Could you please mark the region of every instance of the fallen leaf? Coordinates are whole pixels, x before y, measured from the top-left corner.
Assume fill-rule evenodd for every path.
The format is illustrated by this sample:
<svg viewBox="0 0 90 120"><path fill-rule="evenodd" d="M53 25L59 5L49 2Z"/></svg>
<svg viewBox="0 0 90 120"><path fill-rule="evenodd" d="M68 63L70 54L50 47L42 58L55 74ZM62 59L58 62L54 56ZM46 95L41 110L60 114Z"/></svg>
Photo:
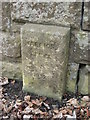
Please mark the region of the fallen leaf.
<svg viewBox="0 0 90 120"><path fill-rule="evenodd" d="M61 112L59 113L58 114L53 116L54 119L59 119L63 118L63 116Z"/></svg>
<svg viewBox="0 0 90 120"><path fill-rule="evenodd" d="M15 80L12 80L11 83L12 84L14 85L15 84Z"/></svg>
<svg viewBox="0 0 90 120"><path fill-rule="evenodd" d="M22 117L20 113L21 112L17 112L17 115L18 119L21 119Z"/></svg>
<svg viewBox="0 0 90 120"><path fill-rule="evenodd" d="M3 110L4 109L4 105L2 101L0 101L0 110Z"/></svg>
<svg viewBox="0 0 90 120"><path fill-rule="evenodd" d="M66 109L68 114L71 115L72 115L72 110L70 109Z"/></svg>
<svg viewBox="0 0 90 120"><path fill-rule="evenodd" d="M23 118L23 120L28 120L34 116L30 115L24 115Z"/></svg>
<svg viewBox="0 0 90 120"><path fill-rule="evenodd" d="M0 79L0 86L8 84L8 78L6 77L2 78L1 76Z"/></svg>
<svg viewBox="0 0 90 120"><path fill-rule="evenodd" d="M13 108L13 104L12 104L8 107L4 106L4 111L5 113L9 113L12 109Z"/></svg>
<svg viewBox="0 0 90 120"><path fill-rule="evenodd" d="M4 96L1 92L0 94L0 98L1 100Z"/></svg>
<svg viewBox="0 0 90 120"><path fill-rule="evenodd" d="M89 102L90 100L89 96L84 96L82 99L82 101Z"/></svg>
<svg viewBox="0 0 90 120"><path fill-rule="evenodd" d="M2 93L3 89L0 85L0 93Z"/></svg>
<svg viewBox="0 0 90 120"><path fill-rule="evenodd" d="M49 110L50 109L49 105L44 102L41 104L43 105Z"/></svg>
<svg viewBox="0 0 90 120"><path fill-rule="evenodd" d="M72 116L70 115L66 115L68 114L64 115L66 118L66 120L71 120L69 119L73 120L76 120L76 113L77 112L73 111L73 115Z"/></svg>
<svg viewBox="0 0 90 120"><path fill-rule="evenodd" d="M26 102L30 108L31 107L33 106L32 102L26 101Z"/></svg>
<svg viewBox="0 0 90 120"><path fill-rule="evenodd" d="M37 115L38 114L42 113L42 112L38 107L37 109L33 109L32 112Z"/></svg>
<svg viewBox="0 0 90 120"><path fill-rule="evenodd" d="M60 111L64 116L67 112L67 110L66 109Z"/></svg>
<svg viewBox="0 0 90 120"><path fill-rule="evenodd" d="M60 110L56 109L52 111L56 114L60 113L59 112L59 111Z"/></svg>
<svg viewBox="0 0 90 120"><path fill-rule="evenodd" d="M78 103L77 99L73 98L69 100L66 102L71 104L69 105L77 106L78 104Z"/></svg>
<svg viewBox="0 0 90 120"><path fill-rule="evenodd" d="M2 101L4 104L8 101L7 100L3 98Z"/></svg>
<svg viewBox="0 0 90 120"><path fill-rule="evenodd" d="M41 102L37 99L35 100L33 100L31 101L33 105L39 106L43 103Z"/></svg>
<svg viewBox="0 0 90 120"><path fill-rule="evenodd" d="M8 119L10 117L6 116L3 116L3 119Z"/></svg>
<svg viewBox="0 0 90 120"><path fill-rule="evenodd" d="M31 108L28 106L24 109L24 113L28 114L28 113L32 112L33 108Z"/></svg>
<svg viewBox="0 0 90 120"><path fill-rule="evenodd" d="M87 111L87 117L90 117L90 110L88 108Z"/></svg>
<svg viewBox="0 0 90 120"><path fill-rule="evenodd" d="M26 101L30 101L30 96L28 95L29 96L25 96L24 99Z"/></svg>
<svg viewBox="0 0 90 120"><path fill-rule="evenodd" d="M16 103L16 105L20 106L22 103L22 101L21 100L17 100Z"/></svg>

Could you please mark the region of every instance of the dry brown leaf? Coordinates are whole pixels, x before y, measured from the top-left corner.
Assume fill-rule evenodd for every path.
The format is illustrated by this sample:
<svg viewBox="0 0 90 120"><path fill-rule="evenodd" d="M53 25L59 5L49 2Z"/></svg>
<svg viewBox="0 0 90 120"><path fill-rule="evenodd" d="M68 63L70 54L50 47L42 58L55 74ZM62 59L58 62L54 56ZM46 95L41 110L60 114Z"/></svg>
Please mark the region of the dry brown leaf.
<svg viewBox="0 0 90 120"><path fill-rule="evenodd" d="M10 118L7 116L3 116L3 118L4 120Z"/></svg>
<svg viewBox="0 0 90 120"><path fill-rule="evenodd" d="M78 105L78 103L77 99L73 98L69 100L66 102L70 104L67 105L71 105L76 106Z"/></svg>
<svg viewBox="0 0 90 120"><path fill-rule="evenodd" d="M0 98L1 100L4 96L1 92L0 94Z"/></svg>
<svg viewBox="0 0 90 120"><path fill-rule="evenodd" d="M39 106L43 103L41 102L37 99L35 100L33 100L31 101L33 105Z"/></svg>
<svg viewBox="0 0 90 120"><path fill-rule="evenodd" d="M32 112L33 108L31 108L28 106L24 109L24 113L27 114L31 112Z"/></svg>
<svg viewBox="0 0 90 120"><path fill-rule="evenodd" d="M67 109L67 113L70 115L72 115L72 110L71 109Z"/></svg>
<svg viewBox="0 0 90 120"><path fill-rule="evenodd" d="M32 112L35 114L39 114L43 112L38 108L37 109L33 109Z"/></svg>
<svg viewBox="0 0 90 120"><path fill-rule="evenodd" d="M22 105L22 101L17 99L16 104L17 105L19 106Z"/></svg>
<svg viewBox="0 0 90 120"><path fill-rule="evenodd" d="M7 107L4 106L4 112L7 113L8 113L12 110L13 106L12 104L11 106Z"/></svg>
<svg viewBox="0 0 90 120"><path fill-rule="evenodd" d="M87 111L87 117L90 117L90 110L88 108Z"/></svg>
<svg viewBox="0 0 90 120"><path fill-rule="evenodd" d="M26 101L30 101L30 96L28 95L29 96L25 96L24 99Z"/></svg>
<svg viewBox="0 0 90 120"><path fill-rule="evenodd" d="M8 78L6 77L2 78L1 76L0 79L0 86L8 84Z"/></svg>
<svg viewBox="0 0 90 120"><path fill-rule="evenodd" d="M4 104L8 101L7 100L3 98L2 101Z"/></svg>
<svg viewBox="0 0 90 120"><path fill-rule="evenodd" d="M0 85L0 93L2 93L3 89Z"/></svg>
<svg viewBox="0 0 90 120"><path fill-rule="evenodd" d="M59 111L60 110L56 109L52 111L56 114L60 113L59 112Z"/></svg>
<svg viewBox="0 0 90 120"><path fill-rule="evenodd" d="M53 119L58 119L63 118L63 116L61 112L59 113L58 114L53 116Z"/></svg>
<svg viewBox="0 0 90 120"><path fill-rule="evenodd" d="M3 110L4 109L4 105L2 101L0 101L0 110Z"/></svg>
<svg viewBox="0 0 90 120"><path fill-rule="evenodd" d="M34 116L30 115L24 115L23 118L23 120L28 120Z"/></svg>
<svg viewBox="0 0 90 120"><path fill-rule="evenodd" d="M65 109L59 112L63 114L63 115L67 114L67 110Z"/></svg>
<svg viewBox="0 0 90 120"><path fill-rule="evenodd" d="M31 107L33 106L32 102L26 101L26 102L30 108Z"/></svg>
<svg viewBox="0 0 90 120"><path fill-rule="evenodd" d="M84 96L82 99L82 101L89 102L90 100L89 96Z"/></svg>
<svg viewBox="0 0 90 120"><path fill-rule="evenodd" d="M12 84L14 85L15 84L15 80L12 80L11 83Z"/></svg>
<svg viewBox="0 0 90 120"><path fill-rule="evenodd" d="M49 110L50 109L49 105L44 102L42 104Z"/></svg>

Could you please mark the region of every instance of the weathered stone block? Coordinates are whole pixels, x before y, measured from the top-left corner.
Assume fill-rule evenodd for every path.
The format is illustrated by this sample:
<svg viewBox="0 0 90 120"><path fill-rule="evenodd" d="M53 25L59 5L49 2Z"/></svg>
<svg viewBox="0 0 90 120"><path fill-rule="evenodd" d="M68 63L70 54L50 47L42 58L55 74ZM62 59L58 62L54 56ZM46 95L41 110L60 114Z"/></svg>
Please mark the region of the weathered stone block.
<svg viewBox="0 0 90 120"><path fill-rule="evenodd" d="M10 79L16 79L21 80L22 78L22 64L19 62L12 62L4 61L0 61L0 65L2 65L2 68L0 70L0 75L4 77L8 77Z"/></svg>
<svg viewBox="0 0 90 120"><path fill-rule="evenodd" d="M69 44L70 36L70 29L66 27L54 26L50 25L32 24L27 24L22 27L22 33L21 31L22 37L22 41L21 39L22 45L22 55L23 73L23 89L33 93L35 93L39 95L42 95L55 98L60 100L65 88L66 76L67 67L68 55Z"/></svg>
<svg viewBox="0 0 90 120"><path fill-rule="evenodd" d="M0 46L2 47L1 51L2 49L2 57L11 57L15 59L15 58L20 57L21 57L21 45L20 36L17 32L17 34L13 33L11 36L10 33L6 32L8 33L0 32L0 39L1 37L0 41L2 41L2 44Z"/></svg>
<svg viewBox="0 0 90 120"><path fill-rule="evenodd" d="M79 64L75 63L69 63L68 66L67 78L68 76L67 84L67 89L70 93L71 92L75 93L75 89L76 85L77 77L79 66Z"/></svg>
<svg viewBox="0 0 90 120"><path fill-rule="evenodd" d="M90 94L90 65L86 65L86 67L83 67L80 71L80 78L78 86L79 88L79 93L84 94Z"/></svg>
<svg viewBox="0 0 90 120"><path fill-rule="evenodd" d="M2 2L0 2L0 31L2 28Z"/></svg>
<svg viewBox="0 0 90 120"><path fill-rule="evenodd" d="M33 22L41 23L45 24L45 22L58 24L65 25L70 24L73 26L71 27L80 28L80 24L81 10L81 2L25 2L17 1L19 2L14 2L13 5L13 9L11 13L12 15L12 19L15 21L28 22L26 21ZM88 11L87 4L89 3L85 3L84 19L85 23L86 24L88 20Z"/></svg>
<svg viewBox="0 0 90 120"><path fill-rule="evenodd" d="M5 31L10 31L12 24L11 15L12 7L12 3L10 2L2 2L2 29Z"/></svg>
<svg viewBox="0 0 90 120"><path fill-rule="evenodd" d="M6 77L5 76L12 79L20 79L21 81L22 75L21 56L21 43L19 31L18 33L15 28L13 31L12 29L12 34L8 32L5 32L1 31L0 34L0 76Z"/></svg>
<svg viewBox="0 0 90 120"><path fill-rule="evenodd" d="M89 64L90 64L89 53L90 55L90 47L89 49L90 46L89 41L89 37L88 32L78 31L75 33L75 39L74 50L72 47L73 51L73 54L71 55L74 60L74 62L78 63Z"/></svg>

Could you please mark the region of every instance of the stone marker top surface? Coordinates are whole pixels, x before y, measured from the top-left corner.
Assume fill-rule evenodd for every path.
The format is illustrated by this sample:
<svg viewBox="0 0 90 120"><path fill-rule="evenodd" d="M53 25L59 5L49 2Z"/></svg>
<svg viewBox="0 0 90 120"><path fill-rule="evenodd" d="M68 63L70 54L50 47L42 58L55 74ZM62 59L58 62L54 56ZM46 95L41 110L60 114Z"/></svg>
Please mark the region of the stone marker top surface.
<svg viewBox="0 0 90 120"><path fill-rule="evenodd" d="M69 27L65 27L53 25L49 25L37 24L26 24L21 28L25 30L26 31L35 32L39 33L38 32L46 33L50 34L48 33L59 35L63 35L61 36L66 35L67 31L71 29Z"/></svg>

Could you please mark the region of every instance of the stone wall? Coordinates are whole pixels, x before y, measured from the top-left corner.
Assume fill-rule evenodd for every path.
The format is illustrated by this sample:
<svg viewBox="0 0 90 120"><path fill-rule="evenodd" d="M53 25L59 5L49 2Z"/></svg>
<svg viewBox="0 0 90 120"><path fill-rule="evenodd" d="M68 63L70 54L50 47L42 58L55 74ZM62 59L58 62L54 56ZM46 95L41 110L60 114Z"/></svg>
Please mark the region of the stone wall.
<svg viewBox="0 0 90 120"><path fill-rule="evenodd" d="M75 89L78 71L80 69L80 80L83 81L82 78L83 78L81 74L83 72L85 72L84 75L85 73L88 82L89 84L88 78L89 80L89 69L85 69L88 67L89 68L90 61L89 56L90 52L89 48L88 35L90 33L86 32L83 32L80 28L81 8L81 3L77 2L78 3L73 3L67 2L69 3L64 2L60 3L36 3L18 2L20 1L9 4L11 3L2 3L2 31L3 43L2 47L3 51L3 60L6 64L3 65L3 70L4 75L9 76L12 78L17 78L21 79L22 74L21 73L21 57L22 59L21 50L20 30L20 29L24 24L29 23L53 25L64 26L70 27L71 29L71 35L69 60L68 66L67 77L67 90L72 91L70 92L75 92ZM84 29L88 27L88 3L85 3L84 25ZM13 66L17 65L19 67L13 67L15 70L12 70L13 73L10 73L12 72L8 70L8 63L12 64L9 66ZM82 68L79 68L80 63L83 67L83 64L86 65L85 68L81 67ZM88 70L88 74L86 74L86 70L87 72ZM85 87L89 87L87 85L87 83ZM84 93L87 93L87 89L86 92ZM11 67L9 68L11 69L12 67ZM7 73L8 71L8 75Z"/></svg>

